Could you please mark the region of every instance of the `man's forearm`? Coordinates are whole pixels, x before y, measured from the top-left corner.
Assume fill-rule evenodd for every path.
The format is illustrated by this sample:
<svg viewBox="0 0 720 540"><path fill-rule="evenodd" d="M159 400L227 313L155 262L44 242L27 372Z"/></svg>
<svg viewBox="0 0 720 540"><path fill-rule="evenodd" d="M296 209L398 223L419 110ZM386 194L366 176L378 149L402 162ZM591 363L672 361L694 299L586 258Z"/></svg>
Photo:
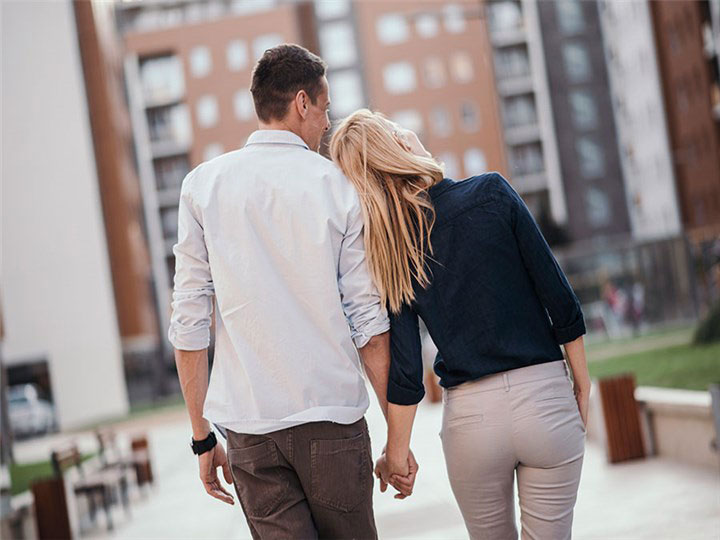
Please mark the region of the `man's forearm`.
<svg viewBox="0 0 720 540"><path fill-rule="evenodd" d="M208 350L190 351L179 350L175 349L175 359L179 378L183 395L192 425L193 439L200 440L206 438L210 431L210 424L203 417L203 409L208 387Z"/></svg>
<svg viewBox="0 0 720 540"><path fill-rule="evenodd" d="M373 336L367 344L359 350L360 356L363 362L366 374L373 388L384 416L387 420L388 405L387 398L387 391L390 362L390 346L389 331L385 333Z"/></svg>

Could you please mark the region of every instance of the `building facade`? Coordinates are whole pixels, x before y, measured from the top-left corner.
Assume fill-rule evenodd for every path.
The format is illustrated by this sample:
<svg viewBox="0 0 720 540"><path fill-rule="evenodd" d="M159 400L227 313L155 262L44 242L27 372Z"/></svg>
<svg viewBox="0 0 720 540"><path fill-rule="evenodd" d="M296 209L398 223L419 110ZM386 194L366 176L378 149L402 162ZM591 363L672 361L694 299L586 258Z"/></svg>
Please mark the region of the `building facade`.
<svg viewBox="0 0 720 540"><path fill-rule="evenodd" d="M658 57L674 169L683 224L689 230L709 229L717 235L720 225L720 77L718 73L718 49L720 45L717 24L714 31L710 2L693 0L685 2L651 2L650 6Z"/></svg>
<svg viewBox="0 0 720 540"><path fill-rule="evenodd" d="M598 3L616 128L629 215L633 238L643 241L678 236L682 230L661 85L649 4L648 0L638 0L631 2L602 1Z"/></svg>

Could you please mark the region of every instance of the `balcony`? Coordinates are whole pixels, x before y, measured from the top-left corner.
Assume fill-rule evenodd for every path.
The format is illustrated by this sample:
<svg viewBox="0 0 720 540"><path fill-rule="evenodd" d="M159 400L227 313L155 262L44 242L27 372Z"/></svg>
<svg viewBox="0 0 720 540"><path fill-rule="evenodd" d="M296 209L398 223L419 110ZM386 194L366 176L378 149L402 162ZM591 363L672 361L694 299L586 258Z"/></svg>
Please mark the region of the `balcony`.
<svg viewBox="0 0 720 540"><path fill-rule="evenodd" d="M505 140L508 145L518 145L535 142L541 140L541 136L539 124L535 121L530 123L506 127L504 129Z"/></svg>
<svg viewBox="0 0 720 540"><path fill-rule="evenodd" d="M504 97L522 94L529 93L534 91L532 78L530 74L529 74L497 80L497 88L499 95Z"/></svg>

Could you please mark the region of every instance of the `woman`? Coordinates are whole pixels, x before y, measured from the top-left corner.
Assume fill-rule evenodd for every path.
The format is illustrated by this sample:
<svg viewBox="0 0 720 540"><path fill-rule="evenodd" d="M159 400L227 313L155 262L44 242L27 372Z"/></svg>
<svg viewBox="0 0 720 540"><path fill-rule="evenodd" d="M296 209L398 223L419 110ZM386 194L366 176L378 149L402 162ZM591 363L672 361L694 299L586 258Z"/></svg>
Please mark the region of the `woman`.
<svg viewBox="0 0 720 540"><path fill-rule="evenodd" d="M424 397L418 318L422 318L439 350L434 367L443 387L444 410L441 437L451 486L471 537L494 539L517 538L514 515L514 478L517 474L523 538L554 539L570 538L573 512L582 465L590 383L583 348L584 323L579 303L523 201L499 173L487 173L458 182L443 178L442 169L412 132L369 110L359 110L341 123L331 140L330 154L359 192L365 219L365 243L369 267L391 314L391 364L387 398L390 402L388 444L376 471L399 490L411 490L407 463L411 428L417 404ZM561 350L562 344L572 371L574 387Z"/></svg>

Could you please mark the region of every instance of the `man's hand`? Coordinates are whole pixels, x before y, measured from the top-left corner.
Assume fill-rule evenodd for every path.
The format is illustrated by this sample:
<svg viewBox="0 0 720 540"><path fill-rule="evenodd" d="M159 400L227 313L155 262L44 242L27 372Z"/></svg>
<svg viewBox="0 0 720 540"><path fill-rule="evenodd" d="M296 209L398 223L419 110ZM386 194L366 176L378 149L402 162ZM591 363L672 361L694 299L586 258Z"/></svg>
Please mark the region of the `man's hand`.
<svg viewBox="0 0 720 540"><path fill-rule="evenodd" d="M381 492L385 492L389 483L399 492L395 496L396 499L403 499L411 495L419 467L411 450L406 460L401 462L391 462L384 451L377 461L375 469L375 474L380 480L380 484Z"/></svg>
<svg viewBox="0 0 720 540"><path fill-rule="evenodd" d="M227 483L232 484L233 480L225 451L221 443L217 443L213 449L198 456L200 474L200 478L208 494L219 500L232 505L234 504L234 500L232 496L222 485L220 480L217 475L217 467L222 467L223 475Z"/></svg>

